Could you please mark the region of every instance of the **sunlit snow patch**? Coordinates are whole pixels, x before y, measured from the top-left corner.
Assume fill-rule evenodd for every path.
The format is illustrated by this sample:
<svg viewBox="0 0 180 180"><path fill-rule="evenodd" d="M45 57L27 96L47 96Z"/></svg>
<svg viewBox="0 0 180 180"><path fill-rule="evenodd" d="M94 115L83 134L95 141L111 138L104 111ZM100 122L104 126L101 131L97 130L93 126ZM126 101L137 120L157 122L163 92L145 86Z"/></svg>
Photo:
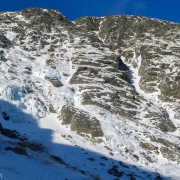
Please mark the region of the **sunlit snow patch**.
<svg viewBox="0 0 180 180"><path fill-rule="evenodd" d="M8 40L13 41L17 34L18 33L11 32L7 32L5 35L7 39L10 39Z"/></svg>

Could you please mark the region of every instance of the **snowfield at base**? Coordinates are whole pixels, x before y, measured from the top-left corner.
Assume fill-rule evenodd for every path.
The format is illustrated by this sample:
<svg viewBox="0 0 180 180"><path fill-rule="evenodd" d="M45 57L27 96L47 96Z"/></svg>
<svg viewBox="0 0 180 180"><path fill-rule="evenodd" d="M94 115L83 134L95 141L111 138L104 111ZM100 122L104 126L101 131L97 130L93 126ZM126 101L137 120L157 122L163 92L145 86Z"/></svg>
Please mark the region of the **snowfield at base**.
<svg viewBox="0 0 180 180"><path fill-rule="evenodd" d="M175 164L170 164L166 161L160 156L162 164L160 164L156 167L152 166L143 167L141 163L134 162L123 159L120 153L115 154L113 157L109 155L106 148L104 148L104 144L97 145L84 139L84 138L67 129L69 128L60 124L56 114L49 114L48 116L39 120L38 123L38 127L34 127L37 125L29 125L29 128L23 124L13 125L12 129L21 130L22 134L24 128L24 131L32 141L40 142L44 144L47 148L49 153L53 155L59 155L68 163L74 166L78 169L82 169L82 161L86 166L88 171L97 176L100 175L101 178L105 180L112 179L112 177L107 172L105 167L100 169L98 164L102 161L101 157L105 156L108 160L105 163L107 167L120 161L124 163L131 164L129 171L138 174L142 177L144 171L159 172L163 175L171 176L172 179L178 179L178 175L179 167ZM51 161L47 155L47 157L40 153L36 155L32 153L29 157L22 157L11 152L8 152L4 157L1 153L1 164L0 162L1 171L3 174L4 179L11 179L12 176L14 180L23 179L50 179L54 180L59 179L68 179L72 180L81 179L91 179L91 178L80 176L77 171L71 171ZM95 163L88 160L87 157L91 157L95 158ZM123 142L128 139L128 137L124 137ZM112 134L117 136L116 131ZM109 125L107 128L113 130ZM64 135L67 137L64 138L60 135ZM125 177L122 179L128 179L127 176ZM130 143L135 145L134 141ZM152 179L156 178L152 175ZM8 157L11 161L7 160ZM4 147L7 144L3 144ZM78 143L78 149L76 146ZM84 154L85 152L89 155ZM113 148L117 148L116 146ZM135 168L139 168L138 170ZM67 138L72 137L74 138Z"/></svg>

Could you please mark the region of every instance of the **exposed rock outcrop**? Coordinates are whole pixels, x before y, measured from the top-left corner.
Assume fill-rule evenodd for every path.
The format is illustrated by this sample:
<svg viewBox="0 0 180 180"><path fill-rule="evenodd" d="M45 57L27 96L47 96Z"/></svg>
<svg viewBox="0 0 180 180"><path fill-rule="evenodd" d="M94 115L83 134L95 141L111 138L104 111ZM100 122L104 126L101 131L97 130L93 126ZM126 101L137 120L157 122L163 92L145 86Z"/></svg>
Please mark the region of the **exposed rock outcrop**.
<svg viewBox="0 0 180 180"><path fill-rule="evenodd" d="M70 127L72 131L76 131L79 133L85 133L89 134L93 137L101 137L103 136L103 132L101 126L99 122L96 118L90 116L87 112L83 111L80 110L73 107L67 106L63 106L63 107L60 114L59 118L62 120L62 124L70 124Z"/></svg>

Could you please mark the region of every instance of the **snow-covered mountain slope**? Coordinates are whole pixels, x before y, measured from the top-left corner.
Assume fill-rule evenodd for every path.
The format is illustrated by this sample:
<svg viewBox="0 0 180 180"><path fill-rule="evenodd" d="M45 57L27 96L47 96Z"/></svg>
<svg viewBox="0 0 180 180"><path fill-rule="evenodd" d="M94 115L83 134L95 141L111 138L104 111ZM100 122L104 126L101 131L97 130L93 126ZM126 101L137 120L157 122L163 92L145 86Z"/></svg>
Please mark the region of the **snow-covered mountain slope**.
<svg viewBox="0 0 180 180"><path fill-rule="evenodd" d="M179 95L174 96L171 103L171 93L164 102L164 96L161 79L152 86L159 92L147 91L151 78L146 85L141 82L147 72L145 69L153 68L152 62L157 67L153 58L149 59L150 64L144 64L144 59L150 51L146 51L150 47L150 42L154 43L155 39L143 38L152 30L148 30L146 35L138 37L136 30L139 26L131 30L135 34L123 30L123 36L117 31L123 27L117 24L122 21L122 16L99 18L84 18L71 22L63 15L57 11L34 8L11 13L0 13L1 24L0 35L0 80L1 84L0 91L0 136L1 140L0 151L0 171L5 179L44 179L148 179L180 179L178 171L180 158L179 131L179 121L173 117L174 113L178 114L177 108ZM125 17L129 23L119 24L130 28L138 19L156 22L156 28L162 24L171 24L175 27L180 25L138 17ZM169 54L165 54L163 59L157 59L158 65L164 63L165 58L168 64ZM164 72L168 78L169 66L157 77L161 77ZM160 36L157 41L164 41ZM174 65L176 59L171 58ZM177 74L178 68L173 70ZM148 45L145 49L143 43ZM149 77L154 76L150 72Z"/></svg>
<svg viewBox="0 0 180 180"><path fill-rule="evenodd" d="M91 18L91 17L76 19L76 24L82 28L96 33L100 39L102 39L104 43L110 44L112 49L119 53L124 57L124 61L131 66L132 72L137 71L139 76L139 81L138 79L139 87L140 89L147 94L156 97L155 100L159 99L159 102L167 102L170 107L174 112L173 117L177 120L179 120L179 101L180 97L179 74L179 34L180 26L179 24L142 17L136 16L110 16L103 18ZM133 77L137 80L137 75ZM138 85L135 85L137 89ZM165 105L166 103L162 104Z"/></svg>

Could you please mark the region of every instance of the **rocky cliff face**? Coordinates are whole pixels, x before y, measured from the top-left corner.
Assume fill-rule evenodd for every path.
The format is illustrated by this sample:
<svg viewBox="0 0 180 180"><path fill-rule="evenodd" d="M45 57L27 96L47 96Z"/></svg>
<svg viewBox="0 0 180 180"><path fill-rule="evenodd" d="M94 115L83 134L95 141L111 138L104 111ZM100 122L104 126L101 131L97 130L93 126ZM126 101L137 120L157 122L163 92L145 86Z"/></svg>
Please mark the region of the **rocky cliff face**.
<svg viewBox="0 0 180 180"><path fill-rule="evenodd" d="M69 141L73 144L79 135L84 139L95 143L100 150L105 147L105 151L116 160L128 160L131 164L135 163L151 169L161 166L166 176L172 173L168 171L168 167L178 168L180 160L179 131L180 124L178 120L180 119L179 110L180 96L179 47L180 25L168 22L136 16L110 16L102 18L84 17L71 22L67 17L56 11L36 8L13 13L0 13L0 20L1 27L0 38L0 80L1 84L0 93L1 100L6 101L18 109L13 108L9 105L0 104L2 115L1 121L2 127L0 131L3 131L4 124L10 128L10 124L24 124L25 128L29 124L46 117L51 113L57 114L59 120L58 127L68 126L67 132L75 131L78 135L74 135L74 141ZM17 150L28 156L27 147L31 146L20 135L16 135L24 144L24 149L20 141L22 150ZM107 172L120 178L123 174L114 167ZM17 109L32 116L27 118L17 113ZM15 136L15 132L9 132L8 137ZM81 174L86 174L84 170L80 170ZM167 159L170 164L166 167ZM15 151L12 147L7 149ZM162 173L160 168L157 172ZM150 179L155 177L147 177Z"/></svg>
<svg viewBox="0 0 180 180"><path fill-rule="evenodd" d="M77 19L75 22L80 27L87 30L92 32L96 32L99 38L105 43L109 44L111 48L121 54L125 58L124 61L129 64L138 69L138 74L140 77L139 85L141 90L142 90L146 93L156 93L159 99L163 102L167 102L172 105L175 112L174 118L179 119L179 100L180 96L179 77L179 35L180 25L178 24L162 21L156 19L152 19L136 16L128 16L130 17L122 16L110 16L112 17L98 18L89 18L91 17ZM141 62L139 62L138 57L141 56Z"/></svg>

